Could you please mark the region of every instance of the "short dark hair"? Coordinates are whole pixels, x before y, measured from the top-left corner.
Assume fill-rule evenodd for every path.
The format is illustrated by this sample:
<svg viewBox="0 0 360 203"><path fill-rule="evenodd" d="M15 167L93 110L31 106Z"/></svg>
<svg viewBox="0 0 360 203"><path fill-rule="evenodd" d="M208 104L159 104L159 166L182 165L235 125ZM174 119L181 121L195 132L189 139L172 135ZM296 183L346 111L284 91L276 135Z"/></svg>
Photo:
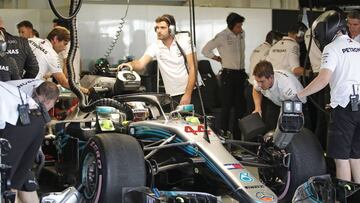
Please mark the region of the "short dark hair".
<svg viewBox="0 0 360 203"><path fill-rule="evenodd" d="M350 11L347 16L348 18L359 19L360 21L360 11L357 9L353 9L355 10Z"/></svg>
<svg viewBox="0 0 360 203"><path fill-rule="evenodd" d="M55 27L54 27L52 31L48 34L47 39L51 41L52 40L53 40L55 36L56 36L59 41L70 41L70 34L69 29L68 31L65 27L57 26Z"/></svg>
<svg viewBox="0 0 360 203"><path fill-rule="evenodd" d="M295 34L299 32L299 30L303 31L305 33L307 29L307 27L304 23L300 22L297 22L293 24L289 27L288 33L293 33Z"/></svg>
<svg viewBox="0 0 360 203"><path fill-rule="evenodd" d="M232 12L227 16L226 20L227 24L227 25L230 30L232 30L237 23L243 23L245 20L246 19L242 16L236 13Z"/></svg>
<svg viewBox="0 0 360 203"><path fill-rule="evenodd" d="M282 39L283 36L285 36L284 34L277 31L272 31L268 32L266 36L266 40L264 40L270 44L272 44L274 40L278 41Z"/></svg>
<svg viewBox="0 0 360 203"><path fill-rule="evenodd" d="M30 21L26 20L22 21L21 22L17 24L17 29L21 29L19 28L23 27L29 28L33 29L33 25Z"/></svg>
<svg viewBox="0 0 360 203"><path fill-rule="evenodd" d="M33 29L33 35L34 35L39 38L39 36L40 36L38 31L35 29Z"/></svg>
<svg viewBox="0 0 360 203"><path fill-rule="evenodd" d="M59 96L60 92L59 89L55 83L49 81L45 81L39 85L36 89L36 94L40 96L42 96L47 100L56 100Z"/></svg>
<svg viewBox="0 0 360 203"><path fill-rule="evenodd" d="M261 77L270 78L273 74L274 76L274 72L272 64L268 61L263 60L256 64L256 65L253 72L253 75L257 77Z"/></svg>
<svg viewBox="0 0 360 203"><path fill-rule="evenodd" d="M70 23L68 21L56 18L54 20L53 18L53 23L57 24L55 25L57 26L66 27L64 28L70 29Z"/></svg>
<svg viewBox="0 0 360 203"><path fill-rule="evenodd" d="M176 22L174 16L173 16L169 14L165 14L161 16L160 16L155 19L155 22L158 23L163 22L163 21L167 23L168 26L172 25L176 26Z"/></svg>

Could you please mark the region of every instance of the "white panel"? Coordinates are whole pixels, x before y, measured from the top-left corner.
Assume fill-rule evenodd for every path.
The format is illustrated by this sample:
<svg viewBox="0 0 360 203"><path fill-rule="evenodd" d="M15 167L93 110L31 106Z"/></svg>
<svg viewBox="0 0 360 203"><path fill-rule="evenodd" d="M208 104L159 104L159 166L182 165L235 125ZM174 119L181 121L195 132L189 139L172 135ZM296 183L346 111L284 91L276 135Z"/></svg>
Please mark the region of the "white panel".
<svg viewBox="0 0 360 203"><path fill-rule="evenodd" d="M117 63L119 59L123 59L127 55L132 55L138 58L142 56L147 46L156 41L156 35L153 28L155 24L154 22L155 18L163 14L168 13L175 16L178 30L189 30L189 11L187 7L165 6L135 6L131 5L129 11L123 31L110 57L110 63ZM84 4L81 9L78 16L79 34L79 38L83 64L85 69L93 65L96 59L103 57L108 47L114 36L121 18L124 14L126 5L112 5ZM226 16L231 12L236 12L244 16L246 20L244 24L244 28L246 32L246 64L248 64L250 54L253 49L265 40L265 35L271 28L271 9L265 9L224 8L213 8L197 7L195 11L196 15L196 37L198 57L200 59L204 58L201 54L201 49L207 41L213 38L215 34L226 28ZM216 72L220 68L220 64L212 62L213 67Z"/></svg>
<svg viewBox="0 0 360 203"><path fill-rule="evenodd" d="M0 15L4 22L4 25L7 31L12 34L18 36L18 31L16 27L16 25L20 22L24 20L29 20L33 25L36 28L40 27L40 10L30 9L0 9Z"/></svg>

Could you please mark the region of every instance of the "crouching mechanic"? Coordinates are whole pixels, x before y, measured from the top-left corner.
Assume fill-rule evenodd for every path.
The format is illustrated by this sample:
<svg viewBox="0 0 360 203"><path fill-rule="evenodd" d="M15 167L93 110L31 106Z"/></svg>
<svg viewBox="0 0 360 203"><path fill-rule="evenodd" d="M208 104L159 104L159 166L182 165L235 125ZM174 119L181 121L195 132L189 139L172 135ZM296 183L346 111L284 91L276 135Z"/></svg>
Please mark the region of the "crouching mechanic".
<svg viewBox="0 0 360 203"><path fill-rule="evenodd" d="M271 129L275 129L277 125L277 119L273 119L279 117L281 102L287 100L291 100L295 97L297 93L303 89L303 87L299 81L296 76L291 73L286 71L282 71L278 70L274 71L271 63L267 61L260 61L255 67L253 73L254 78L253 97L255 108L254 113L258 112L263 118L266 122L267 128ZM280 108L275 108L272 106L267 107L266 115L262 115L262 111L261 107L263 95L270 100ZM306 102L306 96L301 100L302 104Z"/></svg>
<svg viewBox="0 0 360 203"><path fill-rule="evenodd" d="M45 132L45 125L50 120L47 111L53 107L59 95L58 87L53 82L29 79L27 80L21 80L5 82L0 82L0 93L4 99L0 99L0 137L8 140L12 147L8 153L3 159L3 163L12 166L8 178L11 182L10 189L17 191L17 198L23 203L33 203L39 201L36 191L30 192L22 191L23 187L29 176L29 172L33 165L36 156L43 140L43 136Z"/></svg>
<svg viewBox="0 0 360 203"><path fill-rule="evenodd" d="M346 21L342 15L335 11L327 11L321 15L313 24L315 42L322 51L322 55L320 71L317 77L302 91L297 94L300 99L319 91L325 87L329 82L330 86L330 104L331 108L328 135L327 156L335 159L336 171L336 177L348 181L354 181L360 184L360 125L359 96L360 73L359 68L358 61L360 57L360 44L352 39L347 34Z"/></svg>

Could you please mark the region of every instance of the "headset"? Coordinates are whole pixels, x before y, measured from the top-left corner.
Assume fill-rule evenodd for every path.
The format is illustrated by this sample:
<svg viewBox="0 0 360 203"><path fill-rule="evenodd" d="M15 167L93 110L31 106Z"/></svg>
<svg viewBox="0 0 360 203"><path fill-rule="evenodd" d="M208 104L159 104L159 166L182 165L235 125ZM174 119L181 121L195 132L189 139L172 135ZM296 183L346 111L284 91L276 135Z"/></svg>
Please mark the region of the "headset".
<svg viewBox="0 0 360 203"><path fill-rule="evenodd" d="M166 21L169 26L169 33L171 36L175 36L176 32L176 24L175 20L173 16L168 14L165 14L160 17L161 18L162 18L166 20ZM156 26L154 29L155 33L156 31Z"/></svg>

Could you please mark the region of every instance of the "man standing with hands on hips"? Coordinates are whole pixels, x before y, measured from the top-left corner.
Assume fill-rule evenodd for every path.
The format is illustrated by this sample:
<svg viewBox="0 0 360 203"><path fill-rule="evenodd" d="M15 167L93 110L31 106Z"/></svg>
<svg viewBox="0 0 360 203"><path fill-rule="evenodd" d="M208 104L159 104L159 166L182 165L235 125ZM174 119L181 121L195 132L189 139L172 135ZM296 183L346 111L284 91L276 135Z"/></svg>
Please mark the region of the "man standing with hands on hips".
<svg viewBox="0 0 360 203"><path fill-rule="evenodd" d="M234 116L233 127L234 139L240 139L241 135L237 122L237 120L243 117L246 112L246 103L244 93L247 76L244 63L245 55L244 53L245 49L245 34L242 28L243 23L245 19L244 17L236 13L231 13L226 17L227 28L216 35L213 39L208 42L202 50L202 54L207 57L220 62L222 66L221 75L221 129L226 133L229 129L230 112L233 106L234 108ZM218 49L219 56L214 54L213 49Z"/></svg>
<svg viewBox="0 0 360 203"><path fill-rule="evenodd" d="M360 57L360 44L352 39L347 35L347 31L345 18L338 12L332 10L324 13L313 23L314 37L316 43L322 51L321 67L318 76L302 91L296 95L300 99L317 92L324 88L329 82L331 96L330 103L331 109L328 136L327 156L335 159L336 169L336 177L348 181L353 181L360 184L360 126L359 95L360 74L358 60Z"/></svg>

